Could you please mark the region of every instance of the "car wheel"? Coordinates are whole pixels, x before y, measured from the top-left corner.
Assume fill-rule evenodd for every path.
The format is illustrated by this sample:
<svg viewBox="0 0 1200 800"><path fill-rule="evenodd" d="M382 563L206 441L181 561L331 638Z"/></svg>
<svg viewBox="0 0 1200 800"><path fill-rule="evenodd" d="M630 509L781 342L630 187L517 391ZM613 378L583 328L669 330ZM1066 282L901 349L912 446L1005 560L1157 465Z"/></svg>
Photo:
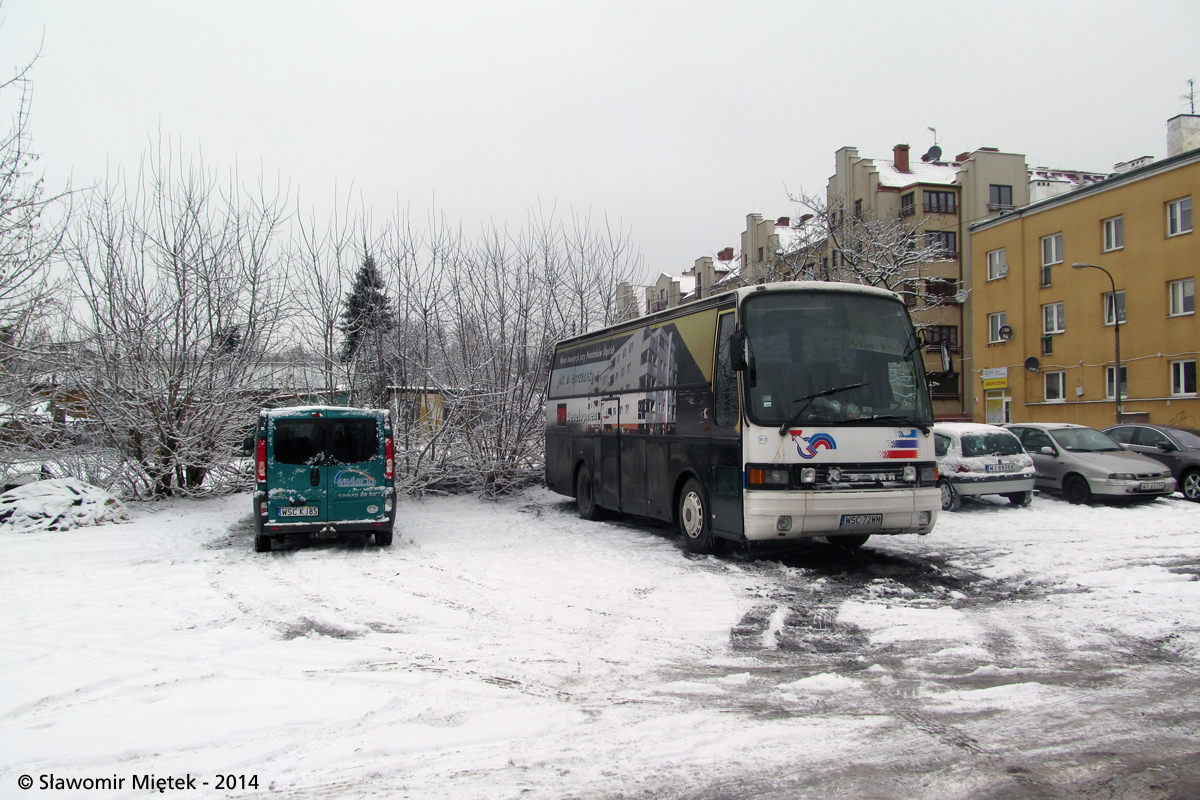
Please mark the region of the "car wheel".
<svg viewBox="0 0 1200 800"><path fill-rule="evenodd" d="M270 552L272 549L272 541L270 536L256 534L254 538L254 549L256 553Z"/></svg>
<svg viewBox="0 0 1200 800"><path fill-rule="evenodd" d="M1196 502L1200 502L1200 470L1193 469L1186 472L1181 476L1180 485L1180 490L1186 499Z"/></svg>
<svg viewBox="0 0 1200 800"><path fill-rule="evenodd" d="M1023 506L1029 506L1032 501L1032 491L1005 493L1004 495L1012 505Z"/></svg>
<svg viewBox="0 0 1200 800"><path fill-rule="evenodd" d="M706 499L703 489L698 481L693 478L686 482L680 495L677 510L678 527L682 535L685 547L691 552L705 554L714 552L716 548L716 540L713 532Z"/></svg>
<svg viewBox="0 0 1200 800"><path fill-rule="evenodd" d="M383 530L379 530L374 533L374 541L377 546L386 547L391 545L393 541L393 529L390 527Z"/></svg>
<svg viewBox="0 0 1200 800"><path fill-rule="evenodd" d="M942 510L951 511L957 511L961 506L961 497L954 489L949 480L942 478L938 483L941 495L941 506Z"/></svg>
<svg viewBox="0 0 1200 800"><path fill-rule="evenodd" d="M585 463L579 469L576 480L576 498L578 512L583 519L595 521L601 518L601 510L594 498L592 478L588 467Z"/></svg>
<svg viewBox="0 0 1200 800"><path fill-rule="evenodd" d="M870 539L870 534L859 534L857 535L844 535L830 536L826 537L828 542L836 546L848 549L855 549L864 545Z"/></svg>
<svg viewBox="0 0 1200 800"><path fill-rule="evenodd" d="M1063 491L1066 498L1071 504L1084 504L1089 502L1091 498L1091 492L1086 480L1082 476L1076 475L1070 475L1064 480Z"/></svg>

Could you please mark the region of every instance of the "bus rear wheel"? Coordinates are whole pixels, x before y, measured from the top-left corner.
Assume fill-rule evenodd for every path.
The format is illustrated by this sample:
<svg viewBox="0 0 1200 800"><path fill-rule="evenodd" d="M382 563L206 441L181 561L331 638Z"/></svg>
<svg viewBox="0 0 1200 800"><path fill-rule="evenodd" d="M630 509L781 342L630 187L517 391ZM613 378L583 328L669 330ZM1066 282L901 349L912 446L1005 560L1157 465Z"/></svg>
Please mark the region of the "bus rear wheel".
<svg viewBox="0 0 1200 800"><path fill-rule="evenodd" d="M853 549L863 546L870 539L870 534L845 534L825 537L829 543L842 548Z"/></svg>
<svg viewBox="0 0 1200 800"><path fill-rule="evenodd" d="M715 553L717 542L713 531L706 497L702 487L698 481L693 478L686 482L680 495L677 510L678 527L682 535L685 547L691 552L703 554Z"/></svg>
<svg viewBox="0 0 1200 800"><path fill-rule="evenodd" d="M576 498L578 512L583 519L595 521L601 518L601 510L595 500L592 480L589 467L585 464L579 468L576 479Z"/></svg>

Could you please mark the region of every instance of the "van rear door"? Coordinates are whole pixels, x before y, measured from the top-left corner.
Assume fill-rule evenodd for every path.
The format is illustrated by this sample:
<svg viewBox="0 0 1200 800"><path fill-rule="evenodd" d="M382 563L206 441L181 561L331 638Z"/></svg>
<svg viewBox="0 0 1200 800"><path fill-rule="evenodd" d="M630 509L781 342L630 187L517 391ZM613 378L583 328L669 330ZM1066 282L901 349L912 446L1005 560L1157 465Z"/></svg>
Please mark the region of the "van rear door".
<svg viewBox="0 0 1200 800"><path fill-rule="evenodd" d="M327 519L332 523L369 520L378 521L386 517L385 506L385 488L384 431L380 430L380 418L375 416L338 416L336 412L331 412L325 422L329 506Z"/></svg>
<svg viewBox="0 0 1200 800"><path fill-rule="evenodd" d="M274 418L268 428L268 466L270 475L268 498L270 521L280 523L310 523L327 521L328 502L324 467L326 430L323 419L310 417L288 418Z"/></svg>

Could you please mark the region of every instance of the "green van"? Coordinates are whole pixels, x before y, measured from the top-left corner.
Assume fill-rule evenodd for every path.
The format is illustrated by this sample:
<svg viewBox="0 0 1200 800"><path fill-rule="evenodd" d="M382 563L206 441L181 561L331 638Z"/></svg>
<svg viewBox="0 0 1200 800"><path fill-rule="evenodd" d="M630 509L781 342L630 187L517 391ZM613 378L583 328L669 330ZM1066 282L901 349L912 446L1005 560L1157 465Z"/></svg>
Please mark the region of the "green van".
<svg viewBox="0 0 1200 800"><path fill-rule="evenodd" d="M318 406L261 410L254 439L256 490L254 494L255 552L270 552L273 540L283 542L285 535L300 534L320 538L334 538L345 532L373 533L376 545L387 546L392 542L396 510L394 480L394 447L390 414L387 410Z"/></svg>

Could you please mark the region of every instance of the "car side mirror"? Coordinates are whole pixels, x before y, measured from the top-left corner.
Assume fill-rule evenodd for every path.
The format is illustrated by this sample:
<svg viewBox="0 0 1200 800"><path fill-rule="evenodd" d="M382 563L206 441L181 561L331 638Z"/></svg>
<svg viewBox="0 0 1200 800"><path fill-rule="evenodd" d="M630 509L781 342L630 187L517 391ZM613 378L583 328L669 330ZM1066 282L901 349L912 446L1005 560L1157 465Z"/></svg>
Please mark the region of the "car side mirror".
<svg viewBox="0 0 1200 800"><path fill-rule="evenodd" d="M747 338L745 332L740 330L735 330L730 334L729 343L729 357L731 369L736 372L747 370L746 347Z"/></svg>
<svg viewBox="0 0 1200 800"><path fill-rule="evenodd" d="M1167 442L1159 441L1156 446L1159 450L1165 453L1168 452L1172 452L1176 449L1171 443Z"/></svg>
<svg viewBox="0 0 1200 800"><path fill-rule="evenodd" d="M1049 446L1043 446L1039 449L1039 453L1044 455L1053 456L1057 454L1053 447Z"/></svg>

